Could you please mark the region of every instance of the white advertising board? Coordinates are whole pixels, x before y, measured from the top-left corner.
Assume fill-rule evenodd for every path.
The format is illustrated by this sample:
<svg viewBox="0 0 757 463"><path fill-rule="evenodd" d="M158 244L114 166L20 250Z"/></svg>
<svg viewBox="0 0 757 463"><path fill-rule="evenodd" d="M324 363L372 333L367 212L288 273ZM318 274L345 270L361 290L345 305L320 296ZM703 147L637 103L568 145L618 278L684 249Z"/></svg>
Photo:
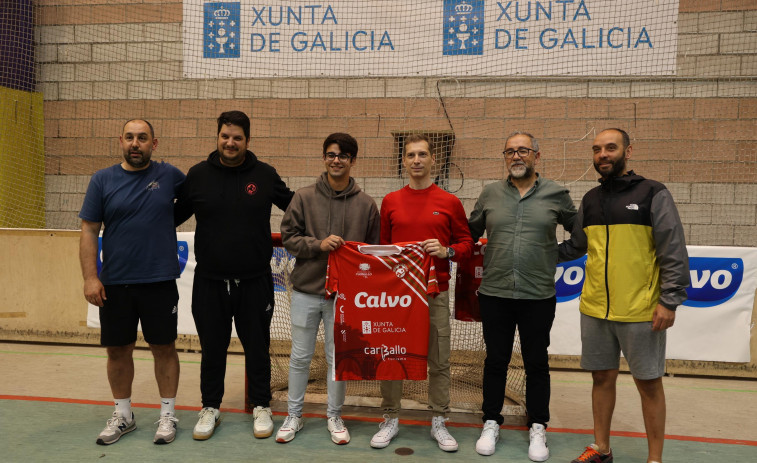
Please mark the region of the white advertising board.
<svg viewBox="0 0 757 463"><path fill-rule="evenodd" d="M667 359L736 362L750 362L750 348L751 318L757 284L757 248L717 247L689 246L691 285L688 290L689 299L677 309L675 325L667 331ZM557 305L556 316L551 333L550 355L581 355L580 326L578 304L583 281L585 258L560 264L556 273ZM197 334L191 312L191 295L194 267L194 233L177 233L179 244L178 254L183 270L180 278L177 282L180 296L179 303L178 330L179 334ZM275 283L283 281L282 274L291 270L283 258L285 251L276 247L271 262ZM87 322L89 327L99 328L99 309L89 304ZM285 316L280 307L276 309L274 317ZM276 291L283 291L283 287L277 284Z"/></svg>
<svg viewBox="0 0 757 463"><path fill-rule="evenodd" d="M184 74L186 78L220 78L422 76L586 76L675 75L676 69L678 0L543 0L539 1L445 0L331 0L323 3L296 1L212 1L183 0L183 40Z"/></svg>
<svg viewBox="0 0 757 463"><path fill-rule="evenodd" d="M674 326L667 331L667 359L738 362L750 362L750 338L755 291L757 287L757 248L688 246L691 284L687 290L688 300L678 307ZM550 354L565 355L581 355L579 300L585 263L584 259L562 264L558 268L556 285L558 298L556 317L551 333Z"/></svg>

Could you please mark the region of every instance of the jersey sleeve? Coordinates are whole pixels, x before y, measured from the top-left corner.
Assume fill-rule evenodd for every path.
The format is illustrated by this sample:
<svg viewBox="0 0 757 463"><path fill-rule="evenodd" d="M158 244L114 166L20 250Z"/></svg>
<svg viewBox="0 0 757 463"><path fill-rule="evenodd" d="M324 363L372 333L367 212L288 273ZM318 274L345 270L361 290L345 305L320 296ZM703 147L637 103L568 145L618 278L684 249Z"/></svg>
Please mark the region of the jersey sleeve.
<svg viewBox="0 0 757 463"><path fill-rule="evenodd" d="M427 277L427 283L426 294L431 297L434 297L440 293L440 289L438 284L434 262L430 255L427 255L425 261L424 269Z"/></svg>
<svg viewBox="0 0 757 463"><path fill-rule="evenodd" d="M326 276L325 287L325 298L328 299L338 292L338 278L337 255L342 247L329 253Z"/></svg>

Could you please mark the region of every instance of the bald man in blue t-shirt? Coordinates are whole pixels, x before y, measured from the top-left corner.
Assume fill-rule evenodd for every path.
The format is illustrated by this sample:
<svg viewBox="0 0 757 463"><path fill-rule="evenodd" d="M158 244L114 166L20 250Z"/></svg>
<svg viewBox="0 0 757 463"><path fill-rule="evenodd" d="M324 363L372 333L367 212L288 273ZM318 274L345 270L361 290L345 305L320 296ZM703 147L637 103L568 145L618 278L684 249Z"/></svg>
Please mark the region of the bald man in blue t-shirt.
<svg viewBox="0 0 757 463"><path fill-rule="evenodd" d="M137 326L140 321L145 340L150 346L155 362L155 374L161 398L161 411L154 443L167 444L174 440L177 427L174 409L179 377L179 363L175 345L177 334L178 296L176 280L180 275L173 210L176 192L186 176L171 164L151 162L151 154L158 144L151 124L143 120L130 120L124 126L119 139L124 159L121 163L96 172L92 177L79 215L81 219L80 260L84 282L84 295L89 303L100 307L101 343L108 353L107 373L116 408L96 442L102 445L114 444L124 434L137 428L131 408L131 391L134 374L133 351L137 337ZM102 251L102 267L99 273L97 263L98 237L103 224Z"/></svg>

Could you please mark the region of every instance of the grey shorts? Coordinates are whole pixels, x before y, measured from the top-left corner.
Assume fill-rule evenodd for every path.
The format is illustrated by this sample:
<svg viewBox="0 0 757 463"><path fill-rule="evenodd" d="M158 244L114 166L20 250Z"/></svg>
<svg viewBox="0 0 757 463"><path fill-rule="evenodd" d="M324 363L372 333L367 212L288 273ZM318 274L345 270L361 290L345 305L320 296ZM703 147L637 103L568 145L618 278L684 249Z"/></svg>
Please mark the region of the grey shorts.
<svg viewBox="0 0 757 463"><path fill-rule="evenodd" d="M617 322L591 317L581 313L581 328L582 348L581 367L586 370L614 370L619 368L619 359L621 351L626 359L631 373L634 378L644 380L654 379L664 376L665 369L666 331L652 331L652 322Z"/></svg>

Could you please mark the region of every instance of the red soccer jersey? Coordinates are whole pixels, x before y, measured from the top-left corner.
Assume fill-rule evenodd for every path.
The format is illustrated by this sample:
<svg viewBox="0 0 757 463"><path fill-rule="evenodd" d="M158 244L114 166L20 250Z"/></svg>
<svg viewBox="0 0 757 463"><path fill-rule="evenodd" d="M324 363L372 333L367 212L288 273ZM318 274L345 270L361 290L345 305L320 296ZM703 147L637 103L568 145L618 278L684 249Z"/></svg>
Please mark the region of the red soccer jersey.
<svg viewBox="0 0 757 463"><path fill-rule="evenodd" d="M432 258L424 253L419 243L403 243L395 245L368 245L347 241L343 246L329 254L326 284L326 298L335 294L334 340L335 344L335 380L425 380L427 375L427 355L429 330L428 297L437 295L439 290Z"/></svg>

